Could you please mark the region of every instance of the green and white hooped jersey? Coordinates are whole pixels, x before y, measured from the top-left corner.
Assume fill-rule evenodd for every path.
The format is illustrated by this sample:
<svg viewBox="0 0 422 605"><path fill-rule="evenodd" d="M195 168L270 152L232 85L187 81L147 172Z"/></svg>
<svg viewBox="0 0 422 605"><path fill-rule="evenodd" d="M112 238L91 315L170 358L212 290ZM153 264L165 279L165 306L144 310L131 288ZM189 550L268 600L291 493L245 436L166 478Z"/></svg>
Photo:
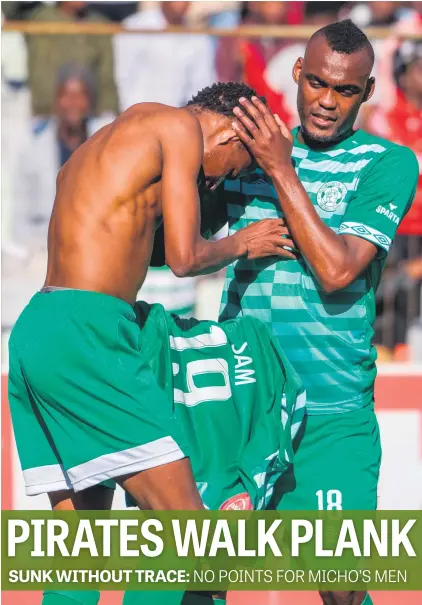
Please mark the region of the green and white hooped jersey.
<svg viewBox="0 0 422 605"><path fill-rule="evenodd" d="M315 151L298 141L296 128L292 156L296 172L312 203L323 222L337 233L357 236L373 243L379 250L378 255L355 281L343 290L330 294L324 292L304 259L275 261L271 259L255 261L239 260L228 267L221 307L221 320L247 315L259 318L270 328L298 373L306 389L308 413L317 414L346 412L372 403L373 397L376 351L371 345L375 315L375 295L387 254L399 224L411 205L416 190L418 175L418 164L413 151L359 130L342 142L325 151ZM283 217L272 181L259 170L243 179L225 182L225 195L228 206L230 234L260 219Z"/></svg>

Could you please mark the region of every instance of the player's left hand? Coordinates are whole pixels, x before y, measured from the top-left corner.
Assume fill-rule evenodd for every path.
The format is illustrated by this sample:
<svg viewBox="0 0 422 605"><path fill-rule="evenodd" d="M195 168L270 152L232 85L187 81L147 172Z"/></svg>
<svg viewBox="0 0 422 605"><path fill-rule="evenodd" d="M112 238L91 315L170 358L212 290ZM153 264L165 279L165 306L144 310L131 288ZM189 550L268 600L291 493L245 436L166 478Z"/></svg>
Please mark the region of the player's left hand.
<svg viewBox="0 0 422 605"><path fill-rule="evenodd" d="M233 111L237 119L232 125L239 138L248 148L255 158L258 164L267 175L271 177L274 172L278 171L284 166L291 165L291 155L293 144L293 138L287 127L277 115L273 115L270 109L257 97L252 97L252 101L242 97L238 103L243 107L235 107Z"/></svg>

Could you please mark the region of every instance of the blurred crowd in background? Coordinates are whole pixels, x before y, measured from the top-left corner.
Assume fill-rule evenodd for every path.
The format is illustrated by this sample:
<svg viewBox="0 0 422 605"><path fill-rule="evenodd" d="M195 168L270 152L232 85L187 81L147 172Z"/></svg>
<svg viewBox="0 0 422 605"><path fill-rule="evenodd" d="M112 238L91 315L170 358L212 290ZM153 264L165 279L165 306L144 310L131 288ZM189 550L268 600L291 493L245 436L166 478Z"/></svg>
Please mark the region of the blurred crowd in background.
<svg viewBox="0 0 422 605"><path fill-rule="evenodd" d="M273 38L269 35L251 39L191 34L119 34L112 36L80 33L69 35L26 35L10 30L2 34L2 72L1 79L2 111L2 340L4 353L8 334L15 320L31 296L42 284L45 276L47 230L55 193L56 174L75 149L99 128L113 120L117 113L138 102L152 101L177 106L185 105L197 91L216 81L243 80L267 98L270 106L291 128L297 124L296 87L290 74L295 60L304 53L305 40ZM110 21L119 22L128 30L139 28L161 30L170 25L181 25L231 29L241 25L309 25L317 28L344 18L351 18L358 26L388 28L390 35L384 39L374 39L376 91L372 99L361 110L358 127L410 147L416 152L422 172L422 2L339 2L333 1L183 2L7 2L1 3L2 21L65 22L98 23ZM400 227L378 294L375 337L381 361L422 360L421 294L422 274L422 176L417 196L412 209ZM165 268L150 271L141 296L149 302L158 302L179 314L216 318L221 287L222 274L201 279L177 279Z"/></svg>

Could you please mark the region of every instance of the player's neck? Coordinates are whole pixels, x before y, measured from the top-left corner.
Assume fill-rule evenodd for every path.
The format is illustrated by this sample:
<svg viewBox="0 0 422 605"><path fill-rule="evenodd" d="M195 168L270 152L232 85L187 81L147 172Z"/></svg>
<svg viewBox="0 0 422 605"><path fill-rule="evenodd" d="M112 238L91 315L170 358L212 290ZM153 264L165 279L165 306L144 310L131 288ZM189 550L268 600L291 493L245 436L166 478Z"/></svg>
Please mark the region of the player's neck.
<svg viewBox="0 0 422 605"><path fill-rule="evenodd" d="M209 143L212 136L212 130L210 122L209 113L201 111L198 107L194 105L186 106L186 109L193 115L194 115L199 122L203 136L204 150L208 148Z"/></svg>

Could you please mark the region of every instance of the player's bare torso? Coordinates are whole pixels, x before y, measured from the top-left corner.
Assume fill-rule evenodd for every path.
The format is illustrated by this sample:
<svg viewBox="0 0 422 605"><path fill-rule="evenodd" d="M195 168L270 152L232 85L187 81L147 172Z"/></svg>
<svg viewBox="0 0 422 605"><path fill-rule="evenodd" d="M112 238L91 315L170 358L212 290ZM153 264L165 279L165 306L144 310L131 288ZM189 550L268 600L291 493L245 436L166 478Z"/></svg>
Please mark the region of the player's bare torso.
<svg viewBox="0 0 422 605"><path fill-rule="evenodd" d="M117 297L133 304L137 293L144 280L149 265L155 230L161 222L161 177L163 165L163 156L160 138L163 134L168 137L168 131L177 113L187 111L153 103L134 105L109 125L103 128L76 150L60 172L57 181L56 197L49 229L48 246L48 267L45 285L97 291Z"/></svg>

